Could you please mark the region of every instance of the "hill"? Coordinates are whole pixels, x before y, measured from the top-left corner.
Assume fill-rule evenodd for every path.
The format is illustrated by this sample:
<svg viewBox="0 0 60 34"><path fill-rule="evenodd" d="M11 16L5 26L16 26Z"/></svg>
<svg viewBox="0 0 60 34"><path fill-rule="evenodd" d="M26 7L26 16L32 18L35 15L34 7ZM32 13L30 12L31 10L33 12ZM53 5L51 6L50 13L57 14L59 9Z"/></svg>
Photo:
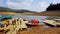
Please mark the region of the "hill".
<svg viewBox="0 0 60 34"><path fill-rule="evenodd" d="M56 4L49 4L51 5L47 7L46 11L50 11L60 10L60 3ZM60 11L59 11L59 12L60 12Z"/></svg>
<svg viewBox="0 0 60 34"><path fill-rule="evenodd" d="M22 13L27 12L34 13L36 11L32 11L23 9L19 10L17 9L13 9L5 7L0 7L0 12L11 12Z"/></svg>
<svg viewBox="0 0 60 34"><path fill-rule="evenodd" d="M39 15L46 16L60 16L60 12L58 11L44 11L46 12L35 13L35 15Z"/></svg>

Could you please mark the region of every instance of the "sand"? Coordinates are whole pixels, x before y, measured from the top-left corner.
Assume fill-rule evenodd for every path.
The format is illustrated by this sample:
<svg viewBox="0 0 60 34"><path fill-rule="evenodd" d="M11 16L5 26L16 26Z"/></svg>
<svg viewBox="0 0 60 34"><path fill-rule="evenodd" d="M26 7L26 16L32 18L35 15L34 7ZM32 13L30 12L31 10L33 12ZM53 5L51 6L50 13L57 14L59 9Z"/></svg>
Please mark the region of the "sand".
<svg viewBox="0 0 60 34"><path fill-rule="evenodd" d="M21 13L11 12L0 12L0 16L2 14L21 14L28 15L39 16L60 16L60 12L58 11L45 11L43 12L38 12L34 13L26 12Z"/></svg>
<svg viewBox="0 0 60 34"><path fill-rule="evenodd" d="M0 12L0 16L2 14L16 14L18 13L12 12Z"/></svg>
<svg viewBox="0 0 60 34"><path fill-rule="evenodd" d="M0 34L4 34L4 32L0 32Z"/></svg>
<svg viewBox="0 0 60 34"><path fill-rule="evenodd" d="M34 27L28 28L24 30L20 31L22 30L17 31L17 34L60 34L60 27L46 27L48 28L44 27L38 26L39 27L35 26ZM4 34L4 32L0 32L0 34Z"/></svg>
<svg viewBox="0 0 60 34"><path fill-rule="evenodd" d="M19 34L60 34L60 27L56 27L44 28L34 27L36 28L31 28L26 30L20 31L20 30L16 33Z"/></svg>

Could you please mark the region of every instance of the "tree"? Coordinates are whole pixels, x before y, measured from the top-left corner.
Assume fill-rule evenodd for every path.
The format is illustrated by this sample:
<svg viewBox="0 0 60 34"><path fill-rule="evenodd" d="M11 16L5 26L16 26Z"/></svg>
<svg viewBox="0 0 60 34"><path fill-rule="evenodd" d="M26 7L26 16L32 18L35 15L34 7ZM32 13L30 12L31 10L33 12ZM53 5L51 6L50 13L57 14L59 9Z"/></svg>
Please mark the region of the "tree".
<svg viewBox="0 0 60 34"><path fill-rule="evenodd" d="M56 10L60 10L60 3L56 4L52 4L51 2L50 6L47 6L49 7L45 10L47 11Z"/></svg>

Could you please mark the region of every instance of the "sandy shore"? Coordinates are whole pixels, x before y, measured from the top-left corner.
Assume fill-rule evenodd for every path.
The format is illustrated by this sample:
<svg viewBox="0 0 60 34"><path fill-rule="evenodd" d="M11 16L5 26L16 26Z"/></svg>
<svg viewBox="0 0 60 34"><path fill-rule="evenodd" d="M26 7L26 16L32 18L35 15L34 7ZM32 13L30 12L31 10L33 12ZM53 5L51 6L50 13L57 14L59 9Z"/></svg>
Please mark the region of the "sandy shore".
<svg viewBox="0 0 60 34"><path fill-rule="evenodd" d="M2 14L16 14L18 13L12 12L0 12L0 16Z"/></svg>
<svg viewBox="0 0 60 34"><path fill-rule="evenodd" d="M60 12L55 11L51 11L49 12L41 12L29 14L30 13L22 13L25 15L32 15L43 16L60 16Z"/></svg>
<svg viewBox="0 0 60 34"><path fill-rule="evenodd" d="M18 34L60 34L60 27L47 27L49 28L38 27L40 26L36 27L37 26L34 27L28 28L24 30L21 31L20 29L17 33ZM0 34L4 34L4 32L0 32Z"/></svg>
<svg viewBox="0 0 60 34"><path fill-rule="evenodd" d="M28 15L32 15L43 16L60 16L60 12L56 11L47 11L45 12L38 12L34 13L26 12L22 13L10 12L0 12L0 14L21 14Z"/></svg>
<svg viewBox="0 0 60 34"><path fill-rule="evenodd" d="M60 27L55 27L43 28L38 27L34 27L32 28L21 31L20 30L16 33L19 34L60 34Z"/></svg>

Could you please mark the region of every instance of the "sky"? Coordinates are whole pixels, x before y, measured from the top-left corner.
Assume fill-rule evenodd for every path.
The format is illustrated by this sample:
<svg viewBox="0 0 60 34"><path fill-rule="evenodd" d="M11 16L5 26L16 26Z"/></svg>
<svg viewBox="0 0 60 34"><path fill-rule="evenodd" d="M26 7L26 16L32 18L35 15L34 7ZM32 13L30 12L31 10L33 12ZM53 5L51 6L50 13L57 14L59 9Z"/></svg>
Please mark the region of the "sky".
<svg viewBox="0 0 60 34"><path fill-rule="evenodd" d="M48 6L52 3L55 4L60 3L60 0L0 0L0 6L7 7L13 9L24 9L33 11L42 12L40 11L45 11Z"/></svg>

